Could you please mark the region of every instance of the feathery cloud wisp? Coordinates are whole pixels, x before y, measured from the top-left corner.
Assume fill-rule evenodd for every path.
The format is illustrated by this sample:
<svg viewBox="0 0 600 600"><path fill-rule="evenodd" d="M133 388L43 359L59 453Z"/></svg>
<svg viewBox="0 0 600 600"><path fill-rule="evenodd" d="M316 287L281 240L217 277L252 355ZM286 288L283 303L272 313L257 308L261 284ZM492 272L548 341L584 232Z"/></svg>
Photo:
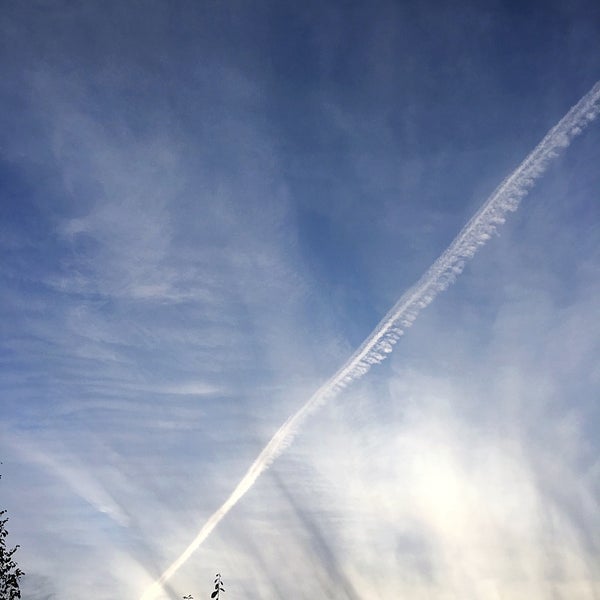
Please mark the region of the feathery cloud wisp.
<svg viewBox="0 0 600 600"><path fill-rule="evenodd" d="M289 444L308 415L324 402L330 399L352 382L367 373L372 365L380 363L392 350L399 337L414 321L421 310L431 303L438 293L446 289L462 271L465 264L491 236L498 225L504 222L506 213L517 209L520 201L545 171L552 160L600 114L600 81L593 87L550 131L518 167L506 178L465 226L451 244L426 272L419 281L404 294L363 343L335 375L328 380L308 401L279 428L225 502L210 517L194 539L184 551L143 594L142 600L149 600L159 593L164 583L170 579L209 535L223 518L253 485L258 478Z"/></svg>

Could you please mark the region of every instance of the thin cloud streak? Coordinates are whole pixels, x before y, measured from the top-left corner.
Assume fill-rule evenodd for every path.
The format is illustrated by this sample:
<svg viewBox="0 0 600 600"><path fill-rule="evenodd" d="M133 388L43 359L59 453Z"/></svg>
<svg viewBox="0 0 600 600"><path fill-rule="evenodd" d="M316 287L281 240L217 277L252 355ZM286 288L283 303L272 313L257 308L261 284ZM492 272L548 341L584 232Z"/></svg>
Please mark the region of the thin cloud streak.
<svg viewBox="0 0 600 600"><path fill-rule="evenodd" d="M438 294L448 288L462 271L466 263L505 220L506 213L517 209L521 200L543 174L551 163L600 113L600 81L591 88L548 133L530 154L496 189L448 247L414 286L405 293L343 366L294 414L279 428L225 502L210 517L194 539L184 551L142 595L141 600L151 600L163 589L163 585L177 572L219 523L253 485L258 478L292 441L305 419L320 406L354 381L365 375L372 366L384 360L406 328L410 327L422 309L429 305Z"/></svg>
<svg viewBox="0 0 600 600"><path fill-rule="evenodd" d="M8 431L3 431L3 436L16 454L21 455L26 462L37 464L47 472L65 483L80 497L100 513L107 516L121 527L128 527L130 523L130 518L123 509L115 500L108 490L104 488L97 477L92 477L87 469L78 463L76 457L63 455L52 451L47 447L42 447L22 434L17 437L11 435Z"/></svg>

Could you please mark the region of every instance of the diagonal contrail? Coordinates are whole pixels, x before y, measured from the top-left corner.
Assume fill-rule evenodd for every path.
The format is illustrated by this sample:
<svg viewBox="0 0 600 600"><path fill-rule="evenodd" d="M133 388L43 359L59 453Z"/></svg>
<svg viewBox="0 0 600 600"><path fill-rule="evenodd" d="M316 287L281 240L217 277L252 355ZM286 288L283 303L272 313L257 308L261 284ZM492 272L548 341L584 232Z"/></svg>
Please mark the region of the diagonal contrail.
<svg viewBox="0 0 600 600"><path fill-rule="evenodd" d="M252 486L258 478L292 441L299 428L308 415L355 380L363 376L372 366L384 360L406 328L410 327L421 310L431 303L435 296L448 287L462 271L465 264L490 237L498 225L504 223L506 213L517 209L521 200L545 171L552 160L600 114L600 80L546 135L536 147L525 159L496 189L443 253L414 285L406 291L361 345L338 371L316 391L308 401L280 427L253 463L231 494L217 511L213 513L186 549L143 594L140 600L151 600L161 591L164 583L171 578Z"/></svg>

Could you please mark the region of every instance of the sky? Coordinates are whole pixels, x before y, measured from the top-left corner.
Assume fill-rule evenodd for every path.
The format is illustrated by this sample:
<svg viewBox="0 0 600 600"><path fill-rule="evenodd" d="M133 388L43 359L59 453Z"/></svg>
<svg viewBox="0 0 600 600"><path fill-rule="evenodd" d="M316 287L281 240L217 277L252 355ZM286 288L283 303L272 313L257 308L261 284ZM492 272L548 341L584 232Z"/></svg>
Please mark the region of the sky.
<svg viewBox="0 0 600 600"><path fill-rule="evenodd" d="M420 2L64 1L5 2L0 13L0 105L0 507L8 510L9 543L16 544L26 600L139 600L219 509L279 427L343 366L393 305L430 268L476 211L570 109L600 80L600 8L597 2ZM331 398L301 424L292 441L159 592L155 599L209 598L215 573L222 573L227 600L293 598L451 600L596 600L600 595L600 320L600 119L573 138L447 289L419 314L385 359Z"/></svg>

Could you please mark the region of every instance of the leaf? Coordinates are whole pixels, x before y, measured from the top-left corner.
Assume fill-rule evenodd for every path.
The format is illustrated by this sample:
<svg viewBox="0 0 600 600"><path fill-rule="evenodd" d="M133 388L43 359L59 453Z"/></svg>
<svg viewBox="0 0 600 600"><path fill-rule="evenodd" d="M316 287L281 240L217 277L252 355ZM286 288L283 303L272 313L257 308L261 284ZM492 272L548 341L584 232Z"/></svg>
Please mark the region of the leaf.
<svg viewBox="0 0 600 600"><path fill-rule="evenodd" d="M215 598L218 594L218 590L214 591L211 595L211 598Z"/></svg>

